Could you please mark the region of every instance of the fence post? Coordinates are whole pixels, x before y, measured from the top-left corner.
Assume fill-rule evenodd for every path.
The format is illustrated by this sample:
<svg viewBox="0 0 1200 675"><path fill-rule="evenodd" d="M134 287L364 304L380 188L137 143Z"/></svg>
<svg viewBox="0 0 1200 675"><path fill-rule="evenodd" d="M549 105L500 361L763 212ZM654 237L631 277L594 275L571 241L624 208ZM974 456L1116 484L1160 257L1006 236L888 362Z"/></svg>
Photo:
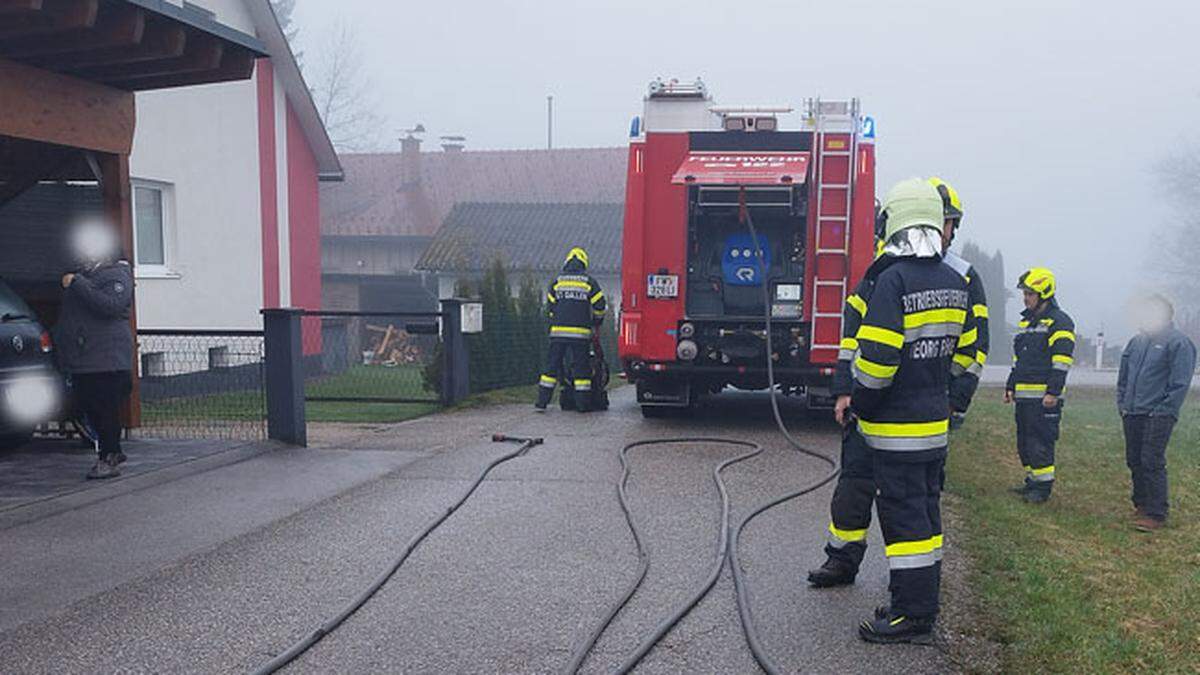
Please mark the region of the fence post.
<svg viewBox="0 0 1200 675"><path fill-rule="evenodd" d="M441 300L443 353L441 397L443 405L452 405L465 399L469 392L468 352L462 331L461 314L462 301L458 299Z"/></svg>
<svg viewBox="0 0 1200 675"><path fill-rule="evenodd" d="M263 309L268 433L268 438L303 447L307 446L304 385L304 371L302 337L302 309Z"/></svg>

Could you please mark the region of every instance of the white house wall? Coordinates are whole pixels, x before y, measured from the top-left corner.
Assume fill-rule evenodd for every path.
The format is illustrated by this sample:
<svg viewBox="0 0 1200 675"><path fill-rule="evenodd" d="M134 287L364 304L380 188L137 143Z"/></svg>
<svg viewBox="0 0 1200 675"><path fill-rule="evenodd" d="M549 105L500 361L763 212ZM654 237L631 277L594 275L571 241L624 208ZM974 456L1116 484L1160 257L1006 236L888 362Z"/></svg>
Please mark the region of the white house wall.
<svg viewBox="0 0 1200 675"><path fill-rule="evenodd" d="M137 94L138 119L130 165L133 180L144 179L167 184L172 198L164 207L167 212L167 275L138 279L137 296L139 325L146 328L252 328L261 326L259 311L263 304L261 215L260 210L256 88L253 80Z"/></svg>
<svg viewBox="0 0 1200 675"><path fill-rule="evenodd" d="M167 184L169 198L166 230L167 258L166 273L140 274L137 283L138 323L145 328L260 328L263 303L263 270L257 92L254 78L244 81L140 93L136 97L137 123L130 163L132 179ZM192 4L214 12L217 22L251 35L256 28L243 0L192 0ZM286 223L286 186L281 196L281 220ZM279 150L280 166L286 166L286 145ZM281 257L281 269L286 268L286 257ZM181 7L182 0L166 0Z"/></svg>

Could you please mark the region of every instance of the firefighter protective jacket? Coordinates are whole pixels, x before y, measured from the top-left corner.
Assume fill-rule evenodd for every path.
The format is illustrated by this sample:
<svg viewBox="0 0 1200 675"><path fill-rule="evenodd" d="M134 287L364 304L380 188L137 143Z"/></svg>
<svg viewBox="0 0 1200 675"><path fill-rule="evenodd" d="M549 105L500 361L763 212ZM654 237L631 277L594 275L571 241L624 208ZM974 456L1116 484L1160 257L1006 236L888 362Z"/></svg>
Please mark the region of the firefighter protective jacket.
<svg viewBox="0 0 1200 675"><path fill-rule="evenodd" d="M1050 298L1041 310L1024 310L1014 340L1014 365L1007 380L1007 389L1013 392L1016 399L1042 399L1047 393L1060 397L1065 389L1067 375L1073 363L1073 354L1076 341L1073 321L1058 305L1055 299Z"/></svg>
<svg viewBox="0 0 1200 675"><path fill-rule="evenodd" d="M851 407L858 419L858 428L869 447L913 461L927 461L946 452L949 419L948 387L955 355L973 356L977 333L965 279L938 258L905 258L895 258L879 273L857 336L858 352L853 365L854 379Z"/></svg>
<svg viewBox="0 0 1200 675"><path fill-rule="evenodd" d="M968 408L978 386L979 378L986 361L990 343L988 308L983 282L970 263L952 252L947 252L943 257L943 261L962 276L967 281L967 289L975 324L976 336L973 354L956 354L952 367L952 378L950 386L950 401L952 409L964 413Z"/></svg>
<svg viewBox="0 0 1200 675"><path fill-rule="evenodd" d="M548 315L551 320L550 338L559 338L590 339L593 327L602 321L607 307L605 296L596 280L586 273L584 266L578 260L569 260L565 266L563 272L552 281L547 291Z"/></svg>

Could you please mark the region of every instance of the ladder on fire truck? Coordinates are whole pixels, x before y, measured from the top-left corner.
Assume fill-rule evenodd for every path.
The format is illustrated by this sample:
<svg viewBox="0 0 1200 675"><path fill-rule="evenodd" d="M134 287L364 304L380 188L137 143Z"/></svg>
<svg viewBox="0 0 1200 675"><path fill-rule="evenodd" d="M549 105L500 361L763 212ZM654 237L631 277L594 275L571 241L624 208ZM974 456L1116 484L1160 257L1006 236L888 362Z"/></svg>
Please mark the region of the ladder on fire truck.
<svg viewBox="0 0 1200 675"><path fill-rule="evenodd" d="M856 173L859 128L861 123L858 100L840 101L825 101L809 99L807 117L813 131L816 177L816 233L814 258L812 332L809 354L814 362L833 363L840 345L843 317L843 304L849 292L851 223L853 204L853 183Z"/></svg>

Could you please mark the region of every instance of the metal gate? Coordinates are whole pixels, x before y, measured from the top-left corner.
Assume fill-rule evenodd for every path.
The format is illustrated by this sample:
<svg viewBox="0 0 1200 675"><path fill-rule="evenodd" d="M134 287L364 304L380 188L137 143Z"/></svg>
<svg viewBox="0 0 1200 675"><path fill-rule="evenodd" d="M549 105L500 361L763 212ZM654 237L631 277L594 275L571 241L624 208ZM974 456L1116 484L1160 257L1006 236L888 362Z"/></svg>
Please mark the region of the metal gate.
<svg viewBox="0 0 1200 675"><path fill-rule="evenodd" d="M370 312L322 311L304 311L301 321L304 380L304 399L307 404L309 421L367 421L374 418L405 417L424 409L439 407L448 402L444 378L446 350L440 337L444 316L442 312ZM396 407L395 414L390 416L382 405Z"/></svg>

